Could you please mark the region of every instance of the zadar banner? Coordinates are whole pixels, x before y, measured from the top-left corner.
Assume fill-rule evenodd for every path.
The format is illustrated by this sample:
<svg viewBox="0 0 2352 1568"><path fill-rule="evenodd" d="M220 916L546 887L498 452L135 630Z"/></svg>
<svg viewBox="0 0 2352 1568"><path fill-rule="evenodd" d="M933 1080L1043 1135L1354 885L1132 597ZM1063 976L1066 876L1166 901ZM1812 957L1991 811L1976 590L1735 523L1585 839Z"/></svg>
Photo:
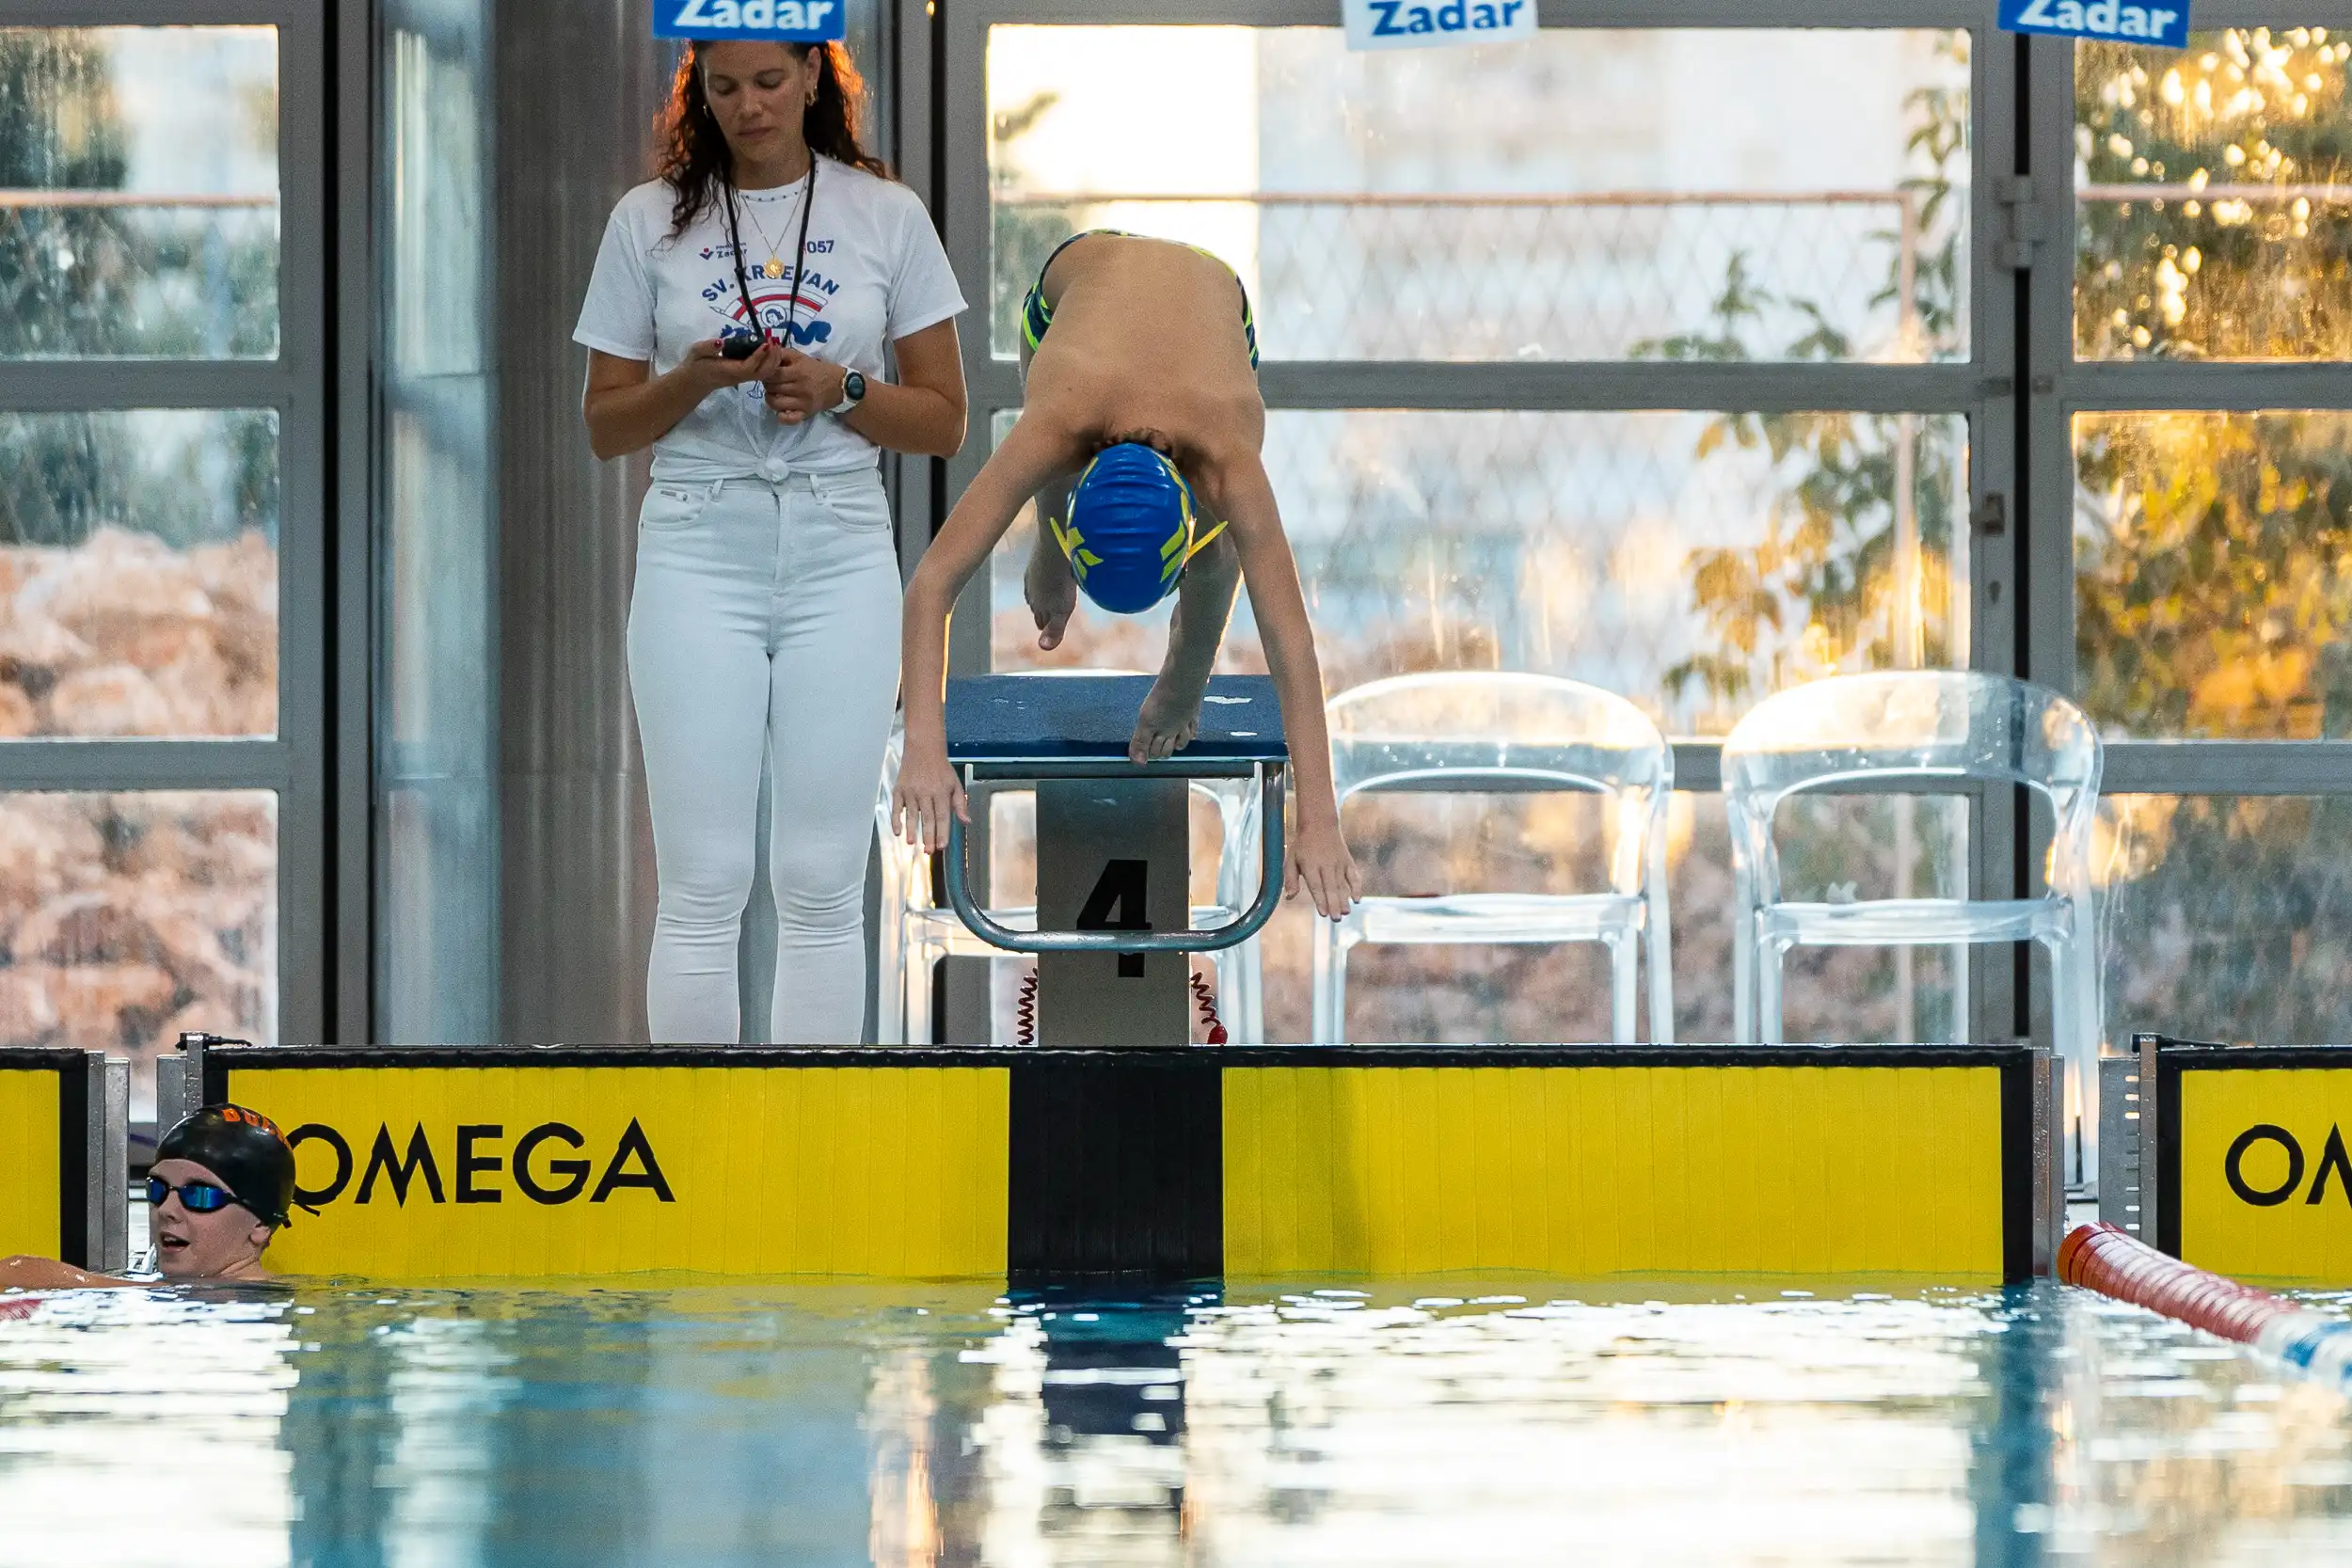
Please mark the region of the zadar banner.
<svg viewBox="0 0 2352 1568"><path fill-rule="evenodd" d="M2178 49L2186 47L2189 29L2187 0L2172 0L2168 4L2132 4L2118 0L2001 0L1997 16L1998 25L2005 30L2107 40L2138 42Z"/></svg>
<svg viewBox="0 0 2352 1568"><path fill-rule="evenodd" d="M810 42L838 40L846 38L846 0L657 0L654 16L654 37L666 38Z"/></svg>
<svg viewBox="0 0 2352 1568"><path fill-rule="evenodd" d="M1343 12L1347 48L1359 50L1437 47L1533 38L1537 31L1536 0L1344 0Z"/></svg>

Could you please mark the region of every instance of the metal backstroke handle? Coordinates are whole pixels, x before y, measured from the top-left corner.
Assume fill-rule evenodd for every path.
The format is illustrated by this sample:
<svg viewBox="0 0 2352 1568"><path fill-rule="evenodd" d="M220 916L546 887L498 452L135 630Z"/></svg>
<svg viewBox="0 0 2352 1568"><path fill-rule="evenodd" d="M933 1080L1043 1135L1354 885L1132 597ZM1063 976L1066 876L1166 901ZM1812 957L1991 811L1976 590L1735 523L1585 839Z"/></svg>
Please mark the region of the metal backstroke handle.
<svg viewBox="0 0 2352 1568"><path fill-rule="evenodd" d="M994 947L1020 953L1072 952L1100 953L1212 952L1232 947L1255 935L1270 919L1281 897L1285 859L1282 773L1278 768L1261 769L1261 884L1254 901L1235 922L1208 930L1150 931L1015 931L992 919L975 901L968 884L964 826L951 815L944 879L950 903L968 928Z"/></svg>

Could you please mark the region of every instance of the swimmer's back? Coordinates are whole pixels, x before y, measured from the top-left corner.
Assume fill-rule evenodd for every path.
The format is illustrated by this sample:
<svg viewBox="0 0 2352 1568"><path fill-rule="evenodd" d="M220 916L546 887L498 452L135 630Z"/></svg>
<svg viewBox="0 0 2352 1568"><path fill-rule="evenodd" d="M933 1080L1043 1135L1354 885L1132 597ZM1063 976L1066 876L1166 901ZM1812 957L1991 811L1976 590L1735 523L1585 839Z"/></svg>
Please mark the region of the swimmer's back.
<svg viewBox="0 0 2352 1568"><path fill-rule="evenodd" d="M1248 385L1256 393L1239 282L1232 269L1211 255L1176 242L1098 231L1080 236L1054 258L1042 278L1042 292L1052 313L1052 329L1037 349L1041 361L1057 348L1118 364L1156 365L1180 374Z"/></svg>

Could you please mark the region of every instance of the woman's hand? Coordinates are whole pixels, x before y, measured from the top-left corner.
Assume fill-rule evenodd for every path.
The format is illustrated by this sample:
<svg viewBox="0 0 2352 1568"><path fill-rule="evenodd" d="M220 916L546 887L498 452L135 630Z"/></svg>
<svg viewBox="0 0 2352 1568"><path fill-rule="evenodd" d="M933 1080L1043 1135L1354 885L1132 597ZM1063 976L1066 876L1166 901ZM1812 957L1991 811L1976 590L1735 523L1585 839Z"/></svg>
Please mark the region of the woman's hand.
<svg viewBox="0 0 2352 1568"><path fill-rule="evenodd" d="M763 376L767 388L766 405L787 425L803 423L837 405L845 394L847 369L788 349L782 349L776 365Z"/></svg>
<svg viewBox="0 0 2352 1568"><path fill-rule="evenodd" d="M723 356L722 340L713 339L691 344L673 373L679 374L702 388L704 394L731 386L737 386L772 374L787 351L771 341L763 341L750 356L731 360Z"/></svg>
<svg viewBox="0 0 2352 1568"><path fill-rule="evenodd" d="M957 771L941 752L909 747L902 763L893 794L892 831L911 846L933 852L944 850L947 845L949 813L968 826L970 818L966 794Z"/></svg>
<svg viewBox="0 0 2352 1568"><path fill-rule="evenodd" d="M1300 831L1288 848L1284 895L1295 897L1303 884L1321 916L1337 921L1347 914L1354 901L1361 898L1361 878L1337 824Z"/></svg>

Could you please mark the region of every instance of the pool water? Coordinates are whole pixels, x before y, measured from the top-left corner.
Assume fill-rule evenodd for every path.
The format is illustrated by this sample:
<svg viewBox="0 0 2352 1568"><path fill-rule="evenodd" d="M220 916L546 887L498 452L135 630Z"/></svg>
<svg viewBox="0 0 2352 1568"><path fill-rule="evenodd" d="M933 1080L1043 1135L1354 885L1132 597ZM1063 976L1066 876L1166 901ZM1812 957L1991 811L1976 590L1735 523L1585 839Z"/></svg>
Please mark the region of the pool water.
<svg viewBox="0 0 2352 1568"><path fill-rule="evenodd" d="M2352 1560L2352 1427L2344 1400L2184 1328L2049 1284L2002 1291L1553 1282L1518 1280L1258 1289L1137 1303L1005 1299L983 1288L755 1286L440 1291L318 1286L197 1299L144 1291L0 1300L0 1562L32 1564L1125 1564L2323 1562Z"/></svg>

